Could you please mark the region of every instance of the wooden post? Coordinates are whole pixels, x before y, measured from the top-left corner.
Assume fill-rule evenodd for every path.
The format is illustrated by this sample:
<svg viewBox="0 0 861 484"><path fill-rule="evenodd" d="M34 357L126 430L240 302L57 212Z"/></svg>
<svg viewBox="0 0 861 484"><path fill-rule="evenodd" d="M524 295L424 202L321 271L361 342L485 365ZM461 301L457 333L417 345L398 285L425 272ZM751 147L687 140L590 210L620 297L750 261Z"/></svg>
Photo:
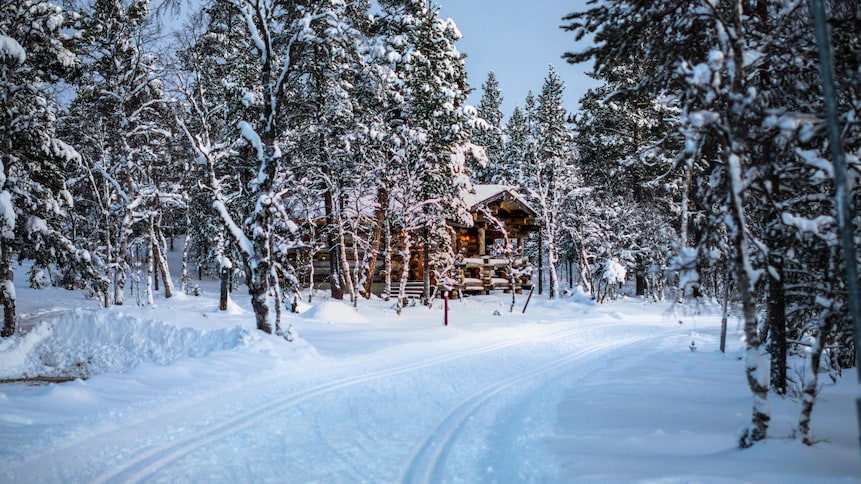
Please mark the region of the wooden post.
<svg viewBox="0 0 861 484"><path fill-rule="evenodd" d="M522 312L522 314L525 314L526 308L527 308L534 290L534 286L532 286L532 287L525 303Z"/></svg>
<svg viewBox="0 0 861 484"><path fill-rule="evenodd" d="M422 298L423 304L428 305L430 298L430 254L429 231L426 226L424 233L423 258L422 265L423 287L423 294Z"/></svg>
<svg viewBox="0 0 861 484"><path fill-rule="evenodd" d="M448 312L449 304L448 306L449 296L449 292L445 290L444 295L444 325L448 327Z"/></svg>
<svg viewBox="0 0 861 484"><path fill-rule="evenodd" d="M538 294L541 295L543 291L543 232L540 225L539 227L538 246Z"/></svg>

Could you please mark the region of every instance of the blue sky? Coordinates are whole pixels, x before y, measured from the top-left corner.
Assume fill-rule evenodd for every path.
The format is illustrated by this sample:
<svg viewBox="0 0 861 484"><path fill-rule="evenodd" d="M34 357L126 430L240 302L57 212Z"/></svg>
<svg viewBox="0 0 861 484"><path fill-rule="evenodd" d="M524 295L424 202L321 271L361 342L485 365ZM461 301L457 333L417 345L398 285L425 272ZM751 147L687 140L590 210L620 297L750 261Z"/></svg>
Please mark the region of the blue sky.
<svg viewBox="0 0 861 484"><path fill-rule="evenodd" d="M551 63L566 83L565 108L570 111L577 111L578 99L596 82L583 75L592 67L586 64L570 65L561 58L564 52L578 49L573 34L560 29L562 16L572 12L585 9L586 0L435 0L441 7L440 16L454 19L463 36L456 47L468 56L466 62L470 84L475 89L468 102L477 106L481 95L481 87L491 69L496 73L504 97L503 110L506 118L517 104L522 106L529 90L538 95Z"/></svg>

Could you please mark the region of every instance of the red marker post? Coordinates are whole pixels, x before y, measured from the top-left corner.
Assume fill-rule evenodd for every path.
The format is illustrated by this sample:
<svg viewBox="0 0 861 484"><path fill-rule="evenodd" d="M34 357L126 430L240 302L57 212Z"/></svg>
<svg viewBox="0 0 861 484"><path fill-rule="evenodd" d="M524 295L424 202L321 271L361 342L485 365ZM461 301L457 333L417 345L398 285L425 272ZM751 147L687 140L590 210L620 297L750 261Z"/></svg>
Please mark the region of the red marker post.
<svg viewBox="0 0 861 484"><path fill-rule="evenodd" d="M444 291L444 325L448 327L448 291Z"/></svg>

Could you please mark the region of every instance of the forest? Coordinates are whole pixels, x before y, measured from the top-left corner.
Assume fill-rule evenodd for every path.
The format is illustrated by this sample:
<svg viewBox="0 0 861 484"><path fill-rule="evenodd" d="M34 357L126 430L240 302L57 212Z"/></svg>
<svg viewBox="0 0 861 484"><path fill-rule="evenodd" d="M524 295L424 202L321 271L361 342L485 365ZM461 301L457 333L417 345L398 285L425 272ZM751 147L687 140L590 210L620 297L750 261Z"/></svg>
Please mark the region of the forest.
<svg viewBox="0 0 861 484"><path fill-rule="evenodd" d="M810 2L797 0L601 1L559 20L573 39L594 38L592 46L578 53L553 45L568 62L594 62L593 76L603 84L582 97L578 113L562 108L565 81L551 67L540 88L509 113L501 112L502 92L492 71L483 83L478 107L465 104L470 91L457 26L426 0L208 0L199 5L120 0L69 1L0 0L0 155L0 269L5 338L16 333L15 283L77 289L106 306L152 303L154 292L194 294L196 276L221 278L223 294L244 286L251 299L258 330L279 333L281 312L313 284L314 259L326 260L330 296L356 304L374 296L373 279L385 275L384 295L403 306L406 274L393 281L394 259L409 261L412 250L424 250L435 286L452 286L456 254L448 221L469 218L461 194L476 184L498 184L517 188L538 213L539 229L526 245L540 284L552 300L577 287L601 303L614 299L619 285L631 279L642 297L694 305L703 298L721 302L726 316L737 308L744 321L747 379L755 400L750 427L738 436L741 447L765 438L769 421L767 393L785 394L794 383L801 384L806 417L799 429L806 440L821 368L836 373L857 363L851 312L858 307L857 271L861 200L861 10L855 0L826 1L828 59L823 64ZM181 237L185 242L178 288L170 276L166 252ZM799 383L786 371L793 356L809 358L808 375ZM32 260L28 281L12 281L13 264Z"/></svg>

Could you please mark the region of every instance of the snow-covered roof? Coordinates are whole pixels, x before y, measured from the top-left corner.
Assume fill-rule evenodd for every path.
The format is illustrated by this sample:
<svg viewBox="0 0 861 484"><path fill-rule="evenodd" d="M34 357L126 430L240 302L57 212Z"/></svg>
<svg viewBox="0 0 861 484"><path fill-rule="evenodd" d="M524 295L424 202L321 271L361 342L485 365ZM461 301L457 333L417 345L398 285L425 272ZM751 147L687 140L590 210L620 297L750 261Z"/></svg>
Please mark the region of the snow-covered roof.
<svg viewBox="0 0 861 484"><path fill-rule="evenodd" d="M507 195L512 200L519 205L531 216L537 216L535 211L515 187L509 185L493 184L475 184L472 191L461 190L461 197L469 212L477 210L480 206L489 204ZM365 194L358 201L354 200L345 207L344 215L349 218L358 216L367 217L373 217L377 206L376 194ZM325 212L322 200L317 200L309 206L293 206L293 212L296 219L305 220L308 216L312 219L319 219L325 217Z"/></svg>
<svg viewBox="0 0 861 484"><path fill-rule="evenodd" d="M537 212L533 209L522 195L513 186L497 184L477 184L473 186L474 192L462 191L461 196L469 210L472 211L482 205L486 205L507 195L518 204L522 206L524 210L532 216L536 216Z"/></svg>

